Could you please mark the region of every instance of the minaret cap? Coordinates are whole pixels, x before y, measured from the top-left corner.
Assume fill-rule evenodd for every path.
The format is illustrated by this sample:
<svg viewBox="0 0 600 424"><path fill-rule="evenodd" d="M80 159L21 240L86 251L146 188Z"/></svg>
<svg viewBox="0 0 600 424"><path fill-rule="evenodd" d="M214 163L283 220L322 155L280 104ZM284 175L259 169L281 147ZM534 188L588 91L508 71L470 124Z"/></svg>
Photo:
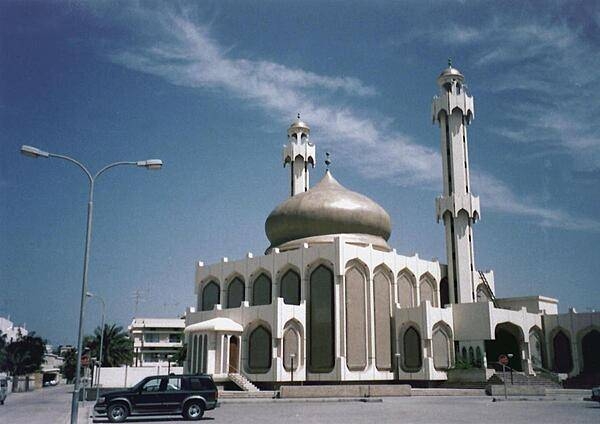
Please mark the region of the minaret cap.
<svg viewBox="0 0 600 424"><path fill-rule="evenodd" d="M299 131L304 132L308 134L310 133L310 127L305 122L300 119L300 113L298 113L297 118L292 123L288 129L288 135L290 135L299 132Z"/></svg>
<svg viewBox="0 0 600 424"><path fill-rule="evenodd" d="M442 71L437 80L438 83L441 87L445 83L452 80L457 80L461 82L464 82L464 77L461 72L457 69L452 67L452 63L451 59L448 59L448 67Z"/></svg>

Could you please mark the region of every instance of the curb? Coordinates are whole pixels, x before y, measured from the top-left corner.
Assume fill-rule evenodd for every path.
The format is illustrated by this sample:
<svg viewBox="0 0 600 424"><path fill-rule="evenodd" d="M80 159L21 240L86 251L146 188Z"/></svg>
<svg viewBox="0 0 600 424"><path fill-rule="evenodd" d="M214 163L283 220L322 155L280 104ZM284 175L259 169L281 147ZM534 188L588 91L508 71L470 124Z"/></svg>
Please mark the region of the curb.
<svg viewBox="0 0 600 424"><path fill-rule="evenodd" d="M238 404L261 403L339 403L352 402L375 403L379 403L383 402L383 398L375 397L369 397L367 398L267 398L237 399L233 398L229 399L223 399L219 400L219 404Z"/></svg>

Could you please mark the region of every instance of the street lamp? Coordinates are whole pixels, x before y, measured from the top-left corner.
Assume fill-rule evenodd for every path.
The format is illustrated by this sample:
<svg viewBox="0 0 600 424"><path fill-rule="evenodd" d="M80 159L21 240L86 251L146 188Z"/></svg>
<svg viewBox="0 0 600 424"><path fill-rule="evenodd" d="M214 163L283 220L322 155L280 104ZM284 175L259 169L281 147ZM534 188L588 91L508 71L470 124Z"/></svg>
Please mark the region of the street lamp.
<svg viewBox="0 0 600 424"><path fill-rule="evenodd" d="M293 383L294 364L295 353L290 353L291 365L291 383Z"/></svg>
<svg viewBox="0 0 600 424"><path fill-rule="evenodd" d="M163 162L159 159L153 159L141 161L125 161L117 162L107 165L101 169L94 175L80 162L68 156L47 152L35 147L23 145L20 150L22 154L35 158L56 158L65 160L75 164L84 172L88 179L89 183L89 189L87 215L86 237L81 297L79 314L77 354L75 384L72 399L70 424L77 424L78 414L78 402L81 379L81 374L80 370L83 336L83 325L84 309L87 291L88 269L92 229L93 207L93 201L95 182L100 175L109 169L117 166L128 165L143 167L150 170L156 170L162 168Z"/></svg>
<svg viewBox="0 0 600 424"><path fill-rule="evenodd" d="M101 331L101 335L100 342L98 366L96 390L96 402L98 401L99 395L99 385L103 356L103 345L105 329L105 309L106 311L105 303L102 297L90 292L86 292L86 298L92 298L92 297L96 298L101 302L102 306Z"/></svg>

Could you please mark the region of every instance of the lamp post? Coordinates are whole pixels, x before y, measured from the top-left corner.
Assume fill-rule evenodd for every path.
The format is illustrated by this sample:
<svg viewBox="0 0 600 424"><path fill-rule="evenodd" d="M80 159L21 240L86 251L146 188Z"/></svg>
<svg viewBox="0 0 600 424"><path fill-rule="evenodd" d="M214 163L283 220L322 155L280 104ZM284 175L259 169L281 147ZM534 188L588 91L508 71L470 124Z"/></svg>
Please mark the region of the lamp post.
<svg viewBox="0 0 600 424"><path fill-rule="evenodd" d="M92 297L96 298L101 301L102 307L101 330L101 336L100 341L98 366L96 390L96 402L98 401L99 395L99 385L103 356L103 345L105 329L105 303L102 297L90 292L86 292L86 298L92 298Z"/></svg>
<svg viewBox="0 0 600 424"><path fill-rule="evenodd" d="M142 167L150 170L159 169L164 165L160 159L153 159L142 161L123 161L117 162L107 165L101 169L94 175L80 162L68 156L47 152L35 147L23 145L20 150L22 154L35 158L56 158L65 160L76 165L84 172L88 179L89 185L86 234L81 297L79 315L77 352L75 381L72 399L70 423L77 424L78 414L78 402L81 379L81 371L80 373L83 336L83 325L84 309L87 291L88 269L92 229L93 207L93 201L95 182L99 176L108 170L116 166L127 165Z"/></svg>
<svg viewBox="0 0 600 424"><path fill-rule="evenodd" d="M294 367L294 360L296 355L294 354L296 353L290 353L291 365L291 383L293 383Z"/></svg>

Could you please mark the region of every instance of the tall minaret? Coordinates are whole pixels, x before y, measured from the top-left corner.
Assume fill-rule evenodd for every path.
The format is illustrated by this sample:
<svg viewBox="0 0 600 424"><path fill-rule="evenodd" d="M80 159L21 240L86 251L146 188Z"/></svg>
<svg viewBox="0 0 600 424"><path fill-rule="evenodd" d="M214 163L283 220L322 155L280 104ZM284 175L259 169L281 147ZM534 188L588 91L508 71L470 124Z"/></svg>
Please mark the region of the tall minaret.
<svg viewBox="0 0 600 424"><path fill-rule="evenodd" d="M284 163L284 168L289 162L290 166L291 176L290 188L291 196L307 191L309 188L309 162L314 168L316 154L314 144L309 142L310 128L306 123L300 120L300 113L297 118L290 126L288 130L288 142L284 147L283 155Z"/></svg>
<svg viewBox="0 0 600 424"><path fill-rule="evenodd" d="M475 301L475 280L476 270L474 260L473 237L472 226L479 217L480 213L479 198L471 194L468 157L467 128L473 118L474 112L473 99L465 90L464 77L457 69L453 68L450 59L447 67L436 80L441 90L439 96L434 97L432 107L433 121L438 122L441 130L441 148L443 168L444 194L436 199L437 220L443 219L445 227L450 303L463 303Z"/></svg>

